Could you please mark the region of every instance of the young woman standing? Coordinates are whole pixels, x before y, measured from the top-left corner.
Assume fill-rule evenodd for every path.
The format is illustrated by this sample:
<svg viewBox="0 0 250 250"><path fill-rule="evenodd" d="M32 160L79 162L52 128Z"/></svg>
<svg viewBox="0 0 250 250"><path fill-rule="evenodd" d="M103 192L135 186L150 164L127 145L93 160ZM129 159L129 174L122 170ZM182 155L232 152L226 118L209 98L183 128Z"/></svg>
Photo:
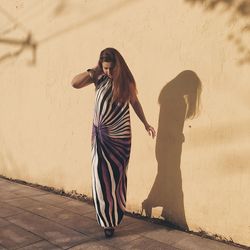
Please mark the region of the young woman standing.
<svg viewBox="0 0 250 250"><path fill-rule="evenodd" d="M153 127L149 125L146 119L141 105L138 99L135 80L125 61L119 52L113 48L107 48L101 51L97 66L75 76L71 83L74 88L82 88L94 82L96 90L92 137L92 192L98 224L104 228L105 237L112 237L115 227L119 225L123 217L126 205L127 175L127 169L130 155L131 141L131 134L129 104L131 104L135 112L144 125L150 136L155 137L155 131Z"/></svg>

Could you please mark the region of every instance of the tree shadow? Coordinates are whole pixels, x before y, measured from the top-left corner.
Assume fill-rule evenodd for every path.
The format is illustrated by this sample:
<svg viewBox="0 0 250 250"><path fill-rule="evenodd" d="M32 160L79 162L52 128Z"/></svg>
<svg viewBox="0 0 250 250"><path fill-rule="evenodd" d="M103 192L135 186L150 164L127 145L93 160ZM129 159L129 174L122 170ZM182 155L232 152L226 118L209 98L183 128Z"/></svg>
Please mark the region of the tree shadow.
<svg viewBox="0 0 250 250"><path fill-rule="evenodd" d="M206 11L215 11L220 9L221 12L230 12L230 18L228 21L228 25L230 26L234 25L236 21L239 22L240 26L235 32L231 32L227 34L227 39L234 44L235 47L240 56L238 62L240 65L245 64L250 64L250 47L249 43L250 25L250 0L183 0L192 5L199 5Z"/></svg>
<svg viewBox="0 0 250 250"><path fill-rule="evenodd" d="M184 70L163 87L159 96L160 111L159 115L158 132L156 140L156 157L158 164L158 172L151 190L147 198L142 203L142 211L145 211L146 216L152 217L152 208L157 207L162 207L162 212L161 216L167 221L183 229L188 229L185 216L183 196L181 171L180 166L181 162L182 144L185 140L183 132L184 123L186 119L196 117L199 113L201 86L201 82L196 73L190 70Z"/></svg>
<svg viewBox="0 0 250 250"><path fill-rule="evenodd" d="M32 58L30 62L28 63L31 65L35 65L36 61L36 57L37 43L34 41L31 33L27 33L27 38L23 40L17 39L1 38L0 36L0 44L6 44L10 45L19 46L19 48L14 51L12 51L8 52L3 55L0 56L0 63L7 59L12 58L18 57L25 49L31 49L32 53Z"/></svg>
<svg viewBox="0 0 250 250"><path fill-rule="evenodd" d="M0 7L0 14L1 14L7 18L12 25L12 27L10 27L1 31L0 36L0 44L5 44L9 45L13 47L18 47L17 49L13 50L11 50L2 55L0 55L0 63L10 58L15 58L19 56L21 54L27 49L31 49L32 53L32 58L29 62L30 65L35 65L36 61L36 56L37 44L34 40L33 33L31 33L27 27L26 27L20 22L1 6ZM15 38L3 37L15 30L17 28L21 30L25 33L26 38L22 39Z"/></svg>
<svg viewBox="0 0 250 250"><path fill-rule="evenodd" d="M32 50L33 59L31 60L30 64L34 65L37 59L36 54L38 47L48 42L76 29L81 28L95 21L100 21L106 18L115 13L119 10L134 3L139 0L123 0L111 5L105 6L102 10L95 12L95 9L92 15L85 16L82 20L78 20L74 23L56 31L51 34L47 35L39 40L34 40L34 32L29 31L25 26L2 7L0 5L0 14L6 16L12 24L12 27L6 29L0 33L0 44L3 43L5 44L19 46L17 50L5 53L4 55L0 55L0 63L8 59L17 57L22 54L23 51L28 48L31 48ZM26 39L22 40L18 39L14 39L4 38L3 35L9 34L17 28L22 29L26 34ZM66 1L61 0L55 9L53 6L53 14L54 18L64 14L65 10L68 6ZM109 15L106 14L109 13Z"/></svg>
<svg viewBox="0 0 250 250"><path fill-rule="evenodd" d="M43 44L64 34L86 25L94 21L99 21L107 17L116 12L120 9L124 8L124 7L136 2L137 0L136 1L132 0L122 0L124 1L120 1L110 6L104 8L100 11L97 12L92 15L87 17L83 20L72 24L67 27L57 31L51 34L46 37L42 38L38 41L40 43L38 44ZM59 15L60 12L62 12L62 8L66 8L64 7L59 7L60 10L55 10L55 15ZM109 15L106 14L109 13Z"/></svg>

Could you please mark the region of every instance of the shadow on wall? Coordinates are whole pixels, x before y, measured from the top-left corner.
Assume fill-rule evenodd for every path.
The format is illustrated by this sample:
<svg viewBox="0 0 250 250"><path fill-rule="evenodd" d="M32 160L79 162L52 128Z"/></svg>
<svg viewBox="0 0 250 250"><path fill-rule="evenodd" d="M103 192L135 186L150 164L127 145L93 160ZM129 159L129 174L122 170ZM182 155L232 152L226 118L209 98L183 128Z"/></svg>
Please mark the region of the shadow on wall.
<svg viewBox="0 0 250 250"><path fill-rule="evenodd" d="M158 164L158 172L151 190L146 200L143 201L142 208L145 212L147 216L151 217L153 207L162 207L162 212L161 216L168 222L184 229L188 229L185 216L183 197L181 172L180 168L182 148L182 143L186 140L183 133L184 121L189 118L193 118L198 115L199 111L200 96L201 90L201 82L196 73L190 70L186 70L177 75L177 76L163 87L159 96L160 111L159 115L158 132L156 140L156 157Z"/></svg>
<svg viewBox="0 0 250 250"><path fill-rule="evenodd" d="M250 29L250 0L183 0L186 2L190 3L191 5L200 4L202 8L206 11L211 11L220 10L220 12L230 12L230 18L228 22L229 27L234 26L237 21L240 24L238 30L228 33L227 36L228 40L232 42L236 48L240 56L240 58L238 62L240 65L245 64L250 64L250 45L249 41Z"/></svg>
<svg viewBox="0 0 250 250"><path fill-rule="evenodd" d="M18 57L22 54L25 49L31 49L33 58L28 64L34 66L37 61L36 53L38 48L42 45L50 41L74 30L82 28L90 23L104 19L115 13L121 9L132 4L136 2L135 0L128 0L118 1L114 4L108 5L98 11L94 10L92 14L85 13L84 4L76 5L75 8L70 7L69 1L61 0L56 7L50 6L48 7L53 10L51 18L55 19L64 16L67 18L67 8L72 10L82 8L83 13L83 18L69 25L65 22L67 25L50 34L46 34L44 37L39 40L35 39L37 31L33 30L30 31L21 21L17 19L13 16L0 5L0 15L5 16L9 21L11 25L10 27L5 27L0 29L0 45L3 44L10 45L10 51L0 56L0 63L9 59L13 59ZM17 38L11 39L5 37L6 35L10 35L17 29L25 33L25 39L21 39ZM42 2L39 9L37 9L41 11L34 16L29 16L29 20L25 21L33 20L33 21L37 18L43 13L42 8L43 10L44 6ZM15 50L11 49L11 47L18 48Z"/></svg>

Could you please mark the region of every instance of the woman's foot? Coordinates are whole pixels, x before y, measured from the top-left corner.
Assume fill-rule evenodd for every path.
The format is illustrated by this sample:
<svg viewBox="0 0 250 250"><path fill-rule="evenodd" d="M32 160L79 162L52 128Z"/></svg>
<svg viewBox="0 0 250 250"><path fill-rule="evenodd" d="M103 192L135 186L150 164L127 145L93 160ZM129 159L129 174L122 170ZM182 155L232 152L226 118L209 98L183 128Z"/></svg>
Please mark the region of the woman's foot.
<svg viewBox="0 0 250 250"><path fill-rule="evenodd" d="M111 238L113 236L114 232L114 228L110 227L106 227L108 228L104 228L104 233L106 238Z"/></svg>

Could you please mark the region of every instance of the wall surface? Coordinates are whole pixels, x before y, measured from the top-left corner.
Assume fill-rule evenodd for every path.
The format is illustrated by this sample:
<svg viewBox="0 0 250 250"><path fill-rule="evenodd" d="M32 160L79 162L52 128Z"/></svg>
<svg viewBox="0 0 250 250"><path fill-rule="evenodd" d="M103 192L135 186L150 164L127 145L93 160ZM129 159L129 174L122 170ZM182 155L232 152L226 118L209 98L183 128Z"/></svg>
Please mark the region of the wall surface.
<svg viewBox="0 0 250 250"><path fill-rule="evenodd" d="M91 196L91 162L90 145L94 96L94 85L79 90L72 88L70 82L76 74L96 65L100 51L106 47L116 47L124 57L136 79L140 100L149 123L153 125L157 131L157 138L152 140L131 108L132 134L132 149L128 173L128 187L127 210L138 212L143 210L144 214L165 219L194 231L204 230L209 233L219 235L245 245L250 245L250 181L250 162L249 158L250 144L250 111L249 107L250 79L249 71L250 67L249 25L250 5L249 1L171 0L132 0L81 0L62 1L36 0L16 1L0 0L0 175L58 188L62 188L66 191L74 190ZM195 114L195 105L201 89L199 115L192 119L186 119L186 113Z"/></svg>

